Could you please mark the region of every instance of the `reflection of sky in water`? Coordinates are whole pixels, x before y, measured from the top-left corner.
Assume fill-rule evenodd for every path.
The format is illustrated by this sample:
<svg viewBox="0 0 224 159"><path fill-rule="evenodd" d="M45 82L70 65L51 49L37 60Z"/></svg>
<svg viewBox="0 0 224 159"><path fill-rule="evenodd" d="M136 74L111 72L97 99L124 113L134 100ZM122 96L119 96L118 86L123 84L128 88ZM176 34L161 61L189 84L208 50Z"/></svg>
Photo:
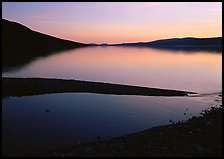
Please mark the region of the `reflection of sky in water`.
<svg viewBox="0 0 224 159"><path fill-rule="evenodd" d="M21 152L36 149L49 149L67 146L75 143L79 141L86 141L95 140L98 135L104 138L126 134L135 132L159 125L169 124L171 119L173 121L185 120L200 113L202 109L207 108L214 104L214 100L203 100L203 97L160 97L138 96L128 96L124 95L120 96L85 93L59 93L61 94L40 95L36 96L16 97L11 97L7 98L2 101L3 123L3 148L8 148L13 151L16 150ZM45 112L45 109L49 109L51 112Z"/></svg>
<svg viewBox="0 0 224 159"><path fill-rule="evenodd" d="M222 83L222 54L203 51L188 52L184 51L177 51L163 50L148 48L120 47L88 47L84 48L76 49L55 54L42 58L38 58L29 64L18 70L6 73L3 73L3 76L14 77L36 77L74 79L109 82L112 83L118 83L143 86L175 89L193 91L201 93L210 92L217 92L221 91Z"/></svg>
<svg viewBox="0 0 224 159"><path fill-rule="evenodd" d="M202 110L214 104L214 100L220 102L218 98L212 94L195 97L158 97L136 96L127 96L105 95L86 93L63 93L59 94L43 95L24 97L12 97L2 100L3 124L3 140L4 148L16 149L21 152L36 149L44 149L62 147L80 141L94 140L98 136L105 138L108 136L118 136L124 134L131 133L146 129L151 127L170 123L170 120L174 121L185 120L189 118L193 115L198 115ZM222 54L212 53L203 51L199 52L193 52L162 50L149 48L119 47L87 47L63 52L36 59L30 63L17 70L11 71L3 74L3 76L12 77L33 77L54 78L75 79L116 83L153 87L166 88L193 91L201 93L212 93L221 91L222 83ZM44 112L47 108L51 112Z"/></svg>

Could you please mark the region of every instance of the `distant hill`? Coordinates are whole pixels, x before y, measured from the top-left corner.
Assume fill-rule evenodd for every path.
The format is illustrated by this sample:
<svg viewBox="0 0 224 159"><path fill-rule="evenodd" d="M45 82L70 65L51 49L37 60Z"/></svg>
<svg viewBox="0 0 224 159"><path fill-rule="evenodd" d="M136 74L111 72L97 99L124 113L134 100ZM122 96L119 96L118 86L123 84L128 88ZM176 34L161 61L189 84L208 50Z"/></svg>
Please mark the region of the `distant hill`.
<svg viewBox="0 0 224 159"><path fill-rule="evenodd" d="M87 44L85 44L62 39L51 36L31 30L27 27L15 22L7 21L9 20L2 19L2 56L3 68L8 66L8 67L16 65L16 63L22 63L30 60L38 56L43 56L53 52L62 50L67 49L77 48L79 47L90 46Z"/></svg>
<svg viewBox="0 0 224 159"><path fill-rule="evenodd" d="M208 38L194 38L188 37L190 38L176 38L168 39L158 40L150 42L143 42L131 43L113 44L114 45L121 45L138 46L171 46L221 46L222 44L222 37Z"/></svg>
<svg viewBox="0 0 224 159"><path fill-rule="evenodd" d="M109 46L118 46L137 47L148 47L160 49L176 50L193 51L214 51L220 53L222 52L222 37L206 38L193 38L189 37L191 38L177 38L158 40L150 42L142 42L130 43L114 44L106 45Z"/></svg>

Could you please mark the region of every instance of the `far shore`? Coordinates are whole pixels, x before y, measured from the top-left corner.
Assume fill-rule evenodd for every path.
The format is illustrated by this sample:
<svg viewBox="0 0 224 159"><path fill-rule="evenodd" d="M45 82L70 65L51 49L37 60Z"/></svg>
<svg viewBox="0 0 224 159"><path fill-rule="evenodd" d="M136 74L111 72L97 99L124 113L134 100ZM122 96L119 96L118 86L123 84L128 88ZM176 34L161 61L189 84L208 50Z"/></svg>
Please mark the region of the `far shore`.
<svg viewBox="0 0 224 159"><path fill-rule="evenodd" d="M41 78L14 78L2 77L2 98L9 96L24 96L35 95L55 93L83 92L94 93L106 94L125 95L132 95L155 96L186 96L189 94L196 94L198 93L188 91L174 90L155 88L150 88L146 87L136 86L117 84L98 82L87 81L75 80L55 79Z"/></svg>

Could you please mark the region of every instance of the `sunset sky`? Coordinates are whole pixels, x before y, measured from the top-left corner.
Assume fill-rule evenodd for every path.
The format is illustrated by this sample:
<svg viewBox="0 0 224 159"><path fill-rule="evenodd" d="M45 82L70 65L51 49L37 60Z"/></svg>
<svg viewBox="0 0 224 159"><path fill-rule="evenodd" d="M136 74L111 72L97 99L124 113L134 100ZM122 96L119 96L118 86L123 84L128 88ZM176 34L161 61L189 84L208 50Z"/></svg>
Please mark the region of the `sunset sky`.
<svg viewBox="0 0 224 159"><path fill-rule="evenodd" d="M143 42L176 37L215 37L222 36L222 2L140 2L2 2L2 18L20 23L28 27L33 30L61 38L84 43L112 43L135 42Z"/></svg>

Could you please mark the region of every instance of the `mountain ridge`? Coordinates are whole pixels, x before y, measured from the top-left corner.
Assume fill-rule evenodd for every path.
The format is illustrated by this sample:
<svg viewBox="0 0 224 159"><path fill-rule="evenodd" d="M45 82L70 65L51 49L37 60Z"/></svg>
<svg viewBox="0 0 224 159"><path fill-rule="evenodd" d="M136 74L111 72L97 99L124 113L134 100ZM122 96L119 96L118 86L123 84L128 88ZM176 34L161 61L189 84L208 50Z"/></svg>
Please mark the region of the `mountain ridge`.
<svg viewBox="0 0 224 159"><path fill-rule="evenodd" d="M40 56L45 56L50 54L51 53L63 50L78 48L82 47L91 46L91 45L62 39L52 36L35 31L19 23L3 19L2 20L2 63L3 69L11 67L16 66L23 63L24 64L33 59Z"/></svg>
<svg viewBox="0 0 224 159"><path fill-rule="evenodd" d="M56 37L35 31L19 23L3 19L2 18L2 63L3 69L9 69L16 66L24 64L38 57L48 55L54 52L57 52L63 50L72 49L89 46L120 46L149 47L161 49L184 50L194 51L199 49L206 50L211 51L209 50L220 52L222 49L222 37L202 38L188 37L182 38L178 38L164 39L148 42L123 43L119 44L105 44L107 43L99 44L93 44L95 43L87 44L66 40Z"/></svg>
<svg viewBox="0 0 224 159"><path fill-rule="evenodd" d="M41 44L43 45L47 45L48 48L52 47L60 48L54 44L58 44L63 48L74 47L87 46L88 44L81 43L63 39L49 35L35 31L19 23L3 19L2 20L2 33L3 45L7 52L11 49L16 48L19 49L23 47L21 44L28 44L26 47L27 49L32 48L37 48L37 45ZM8 46L13 44L14 46L13 48L11 47L9 48Z"/></svg>
<svg viewBox="0 0 224 159"><path fill-rule="evenodd" d="M127 45L131 46L135 45L144 46L161 45L161 46L166 45L171 45L176 46L180 45L193 46L199 46L197 45L204 46L210 46L208 45L217 46L221 46L222 44L222 37L217 37L205 38L187 37L183 37L185 38L175 38L163 39L147 42L138 42L126 43L112 44L108 44L108 46L118 46Z"/></svg>

